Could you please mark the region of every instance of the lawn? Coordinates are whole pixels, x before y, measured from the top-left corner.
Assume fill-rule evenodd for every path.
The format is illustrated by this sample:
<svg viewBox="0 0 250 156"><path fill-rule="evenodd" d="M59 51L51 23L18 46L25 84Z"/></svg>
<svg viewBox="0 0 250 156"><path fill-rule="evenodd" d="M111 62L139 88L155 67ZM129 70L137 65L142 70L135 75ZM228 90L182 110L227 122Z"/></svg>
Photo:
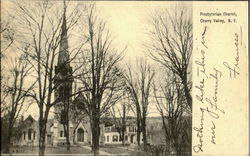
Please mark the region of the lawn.
<svg viewBox="0 0 250 156"><path fill-rule="evenodd" d="M103 146L105 147L100 147L100 150L106 152L110 153L111 154L117 154L128 155L129 152L130 151L125 148L123 148L116 146L106 146L108 147Z"/></svg>
<svg viewBox="0 0 250 156"><path fill-rule="evenodd" d="M67 151L66 147L62 147L58 146L60 147L46 147L45 155L61 156L72 155L92 155L91 152L90 147L83 147L75 146L71 147L70 151ZM113 146L103 146L105 147L100 147L100 155L110 156L108 155L117 156L121 155L123 156L132 154L130 153L132 152L123 147ZM39 151L39 148L37 147L12 147L11 150L12 155L19 156L37 156ZM2 154L1 155L5 156L9 155L8 156L11 154Z"/></svg>
<svg viewBox="0 0 250 156"><path fill-rule="evenodd" d="M48 154L60 154L58 155L63 154L91 154L91 151L88 149L81 147L71 147L70 151L67 151L66 147L46 147L46 149L45 153ZM12 148L11 149L11 153L16 154L14 153L23 154L25 155L26 154L34 154L34 155L38 154L39 150L39 148L37 147L14 147Z"/></svg>

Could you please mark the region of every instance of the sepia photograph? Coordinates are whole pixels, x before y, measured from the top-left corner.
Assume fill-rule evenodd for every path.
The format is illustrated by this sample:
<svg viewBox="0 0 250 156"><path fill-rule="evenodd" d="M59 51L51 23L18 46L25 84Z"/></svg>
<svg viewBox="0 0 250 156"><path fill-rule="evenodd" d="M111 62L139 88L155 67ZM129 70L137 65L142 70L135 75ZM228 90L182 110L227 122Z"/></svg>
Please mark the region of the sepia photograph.
<svg viewBox="0 0 250 156"><path fill-rule="evenodd" d="M37 155L41 156L50 155L95 155L108 156L112 155L143 156L192 156L192 57L193 47L193 3L181 1L82 1L50 1L46 0L30 1L19 1L1 1L1 155Z"/></svg>

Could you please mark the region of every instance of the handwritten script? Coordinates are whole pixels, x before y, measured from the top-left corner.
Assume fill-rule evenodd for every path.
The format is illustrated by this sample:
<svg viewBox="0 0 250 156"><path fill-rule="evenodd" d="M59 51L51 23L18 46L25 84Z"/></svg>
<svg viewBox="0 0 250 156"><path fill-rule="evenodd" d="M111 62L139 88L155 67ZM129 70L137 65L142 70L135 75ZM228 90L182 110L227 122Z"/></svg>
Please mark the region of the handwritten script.
<svg viewBox="0 0 250 156"><path fill-rule="evenodd" d="M208 39L209 33L209 27L204 25L204 28L200 35L196 40L199 46L195 48L198 52L198 56L194 61L195 64L194 69L194 73L196 74L196 78L194 84L194 88L195 92L194 98L196 99L194 105L199 106L200 117L199 118L199 124L194 126L193 127L193 132L197 139L193 141L193 150L195 153L204 152L204 143L208 144L209 143L215 145L216 143L216 135L217 121L224 117L226 113L220 104L221 100L220 96L223 91L223 87L220 85L224 82L222 78L236 79L240 74L240 43L239 39L241 34L236 33L232 34L233 42L231 43L234 47L232 56L234 56L230 61L221 59L221 65L212 65L209 61L207 55L211 52L210 47L211 47ZM205 131L210 132L205 134ZM209 140L206 138L210 138Z"/></svg>

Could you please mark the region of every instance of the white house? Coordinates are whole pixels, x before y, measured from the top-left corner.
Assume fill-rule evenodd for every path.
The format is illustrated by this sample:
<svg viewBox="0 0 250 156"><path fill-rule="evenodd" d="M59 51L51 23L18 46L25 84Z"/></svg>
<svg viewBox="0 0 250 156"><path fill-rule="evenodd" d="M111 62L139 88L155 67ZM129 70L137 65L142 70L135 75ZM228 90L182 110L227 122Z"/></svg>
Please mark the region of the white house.
<svg viewBox="0 0 250 156"><path fill-rule="evenodd" d="M122 144L122 140L119 133L116 128L115 125L108 125L110 126L105 126L104 131L105 129L104 138L104 144L109 145L107 144L113 145L117 145ZM125 140L125 144L137 144L137 128L135 124L131 124L133 125L126 126L126 129L124 137ZM142 134L141 136L141 142L142 140Z"/></svg>

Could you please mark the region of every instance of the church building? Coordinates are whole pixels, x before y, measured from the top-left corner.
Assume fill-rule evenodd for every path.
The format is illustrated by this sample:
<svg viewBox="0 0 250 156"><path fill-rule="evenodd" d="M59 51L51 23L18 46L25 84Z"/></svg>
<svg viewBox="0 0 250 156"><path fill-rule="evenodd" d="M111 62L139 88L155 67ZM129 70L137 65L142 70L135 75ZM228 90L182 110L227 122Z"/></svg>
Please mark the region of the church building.
<svg viewBox="0 0 250 156"><path fill-rule="evenodd" d="M72 86L74 81L73 76L73 69L70 64L69 45L68 43L66 17L65 11L64 11L62 24L61 29L61 38L59 48L57 64L55 67L54 94L54 99L59 102L54 106L54 118L48 120L46 128L46 136L45 140L46 146L51 146L55 147L63 145L66 145L66 136L65 129L69 131L69 141L71 145L92 145L92 137L90 123L89 119L86 116L85 119L80 120L69 118L73 115L69 107L72 103L72 102L77 102L77 100L81 100L81 97L77 98L73 101L72 94ZM15 145L26 146L39 146L39 122L32 117L33 116L29 116L25 119L24 123L27 127L23 130L21 139L17 142L15 142ZM115 129L113 124L109 125L105 124L105 122L101 122L100 127L100 135L99 137L100 145L109 144L122 144L118 131ZM126 127L125 138L126 144L136 144L136 128L135 124L131 124ZM69 121L68 126L64 126L67 121ZM69 115L66 113L69 112Z"/></svg>
<svg viewBox="0 0 250 156"><path fill-rule="evenodd" d="M70 64L70 59L69 52L67 31L66 16L65 11L64 11L62 24L61 29L61 38L59 48L57 65L55 67L55 74L54 87L56 87L54 94L54 99L59 101L54 107L54 118L49 120L47 124L46 141L47 145L55 146L62 145L66 144L66 135L64 126L67 120L69 120L69 124L67 128L69 132L69 140L71 145L76 144L91 144L92 139L90 124L89 120L83 121L76 121L72 120L66 115L69 109L69 105L73 102L71 97L72 93L72 87L74 79L72 75L73 73L72 68ZM39 142L39 126L38 122L31 115L24 121L27 126L23 131L22 137L20 141L15 144L21 145L38 146ZM102 129L102 125L100 125L101 129L101 135L103 135L104 126ZM102 137L100 137L100 142L102 142Z"/></svg>

